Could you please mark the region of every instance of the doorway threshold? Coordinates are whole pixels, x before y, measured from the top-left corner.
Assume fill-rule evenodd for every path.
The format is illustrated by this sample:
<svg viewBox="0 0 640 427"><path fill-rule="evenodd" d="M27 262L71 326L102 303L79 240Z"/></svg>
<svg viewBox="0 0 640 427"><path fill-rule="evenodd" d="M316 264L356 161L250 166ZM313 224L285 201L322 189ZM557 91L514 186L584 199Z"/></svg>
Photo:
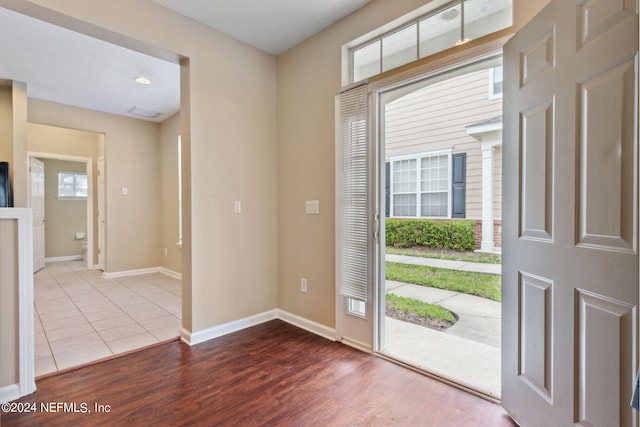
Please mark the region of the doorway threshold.
<svg viewBox="0 0 640 427"><path fill-rule="evenodd" d="M422 372L445 380L464 389L471 390L493 401L499 401L501 395L500 384L501 353L499 348L483 343L391 318L385 317L386 338L385 347L380 354Z"/></svg>

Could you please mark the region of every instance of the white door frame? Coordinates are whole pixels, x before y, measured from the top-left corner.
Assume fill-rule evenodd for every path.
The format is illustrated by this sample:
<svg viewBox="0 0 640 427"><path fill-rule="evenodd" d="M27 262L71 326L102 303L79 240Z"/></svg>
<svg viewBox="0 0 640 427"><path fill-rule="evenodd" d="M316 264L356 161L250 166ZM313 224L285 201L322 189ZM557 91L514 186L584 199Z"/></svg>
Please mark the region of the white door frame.
<svg viewBox="0 0 640 427"><path fill-rule="evenodd" d="M79 162L86 164L86 169L88 182L87 209L87 254L86 261L88 269L93 269L93 243L94 239L93 235L94 225L94 219L93 180L93 158L87 157L50 153L36 152L28 151L27 156L28 160L33 157L59 160Z"/></svg>
<svg viewBox="0 0 640 427"><path fill-rule="evenodd" d="M105 245L106 247L106 191L105 184L106 180L105 169L105 157L101 155L98 159L97 172L98 172L97 189L97 203L98 215L97 219L98 235L98 261L95 267L104 271Z"/></svg>

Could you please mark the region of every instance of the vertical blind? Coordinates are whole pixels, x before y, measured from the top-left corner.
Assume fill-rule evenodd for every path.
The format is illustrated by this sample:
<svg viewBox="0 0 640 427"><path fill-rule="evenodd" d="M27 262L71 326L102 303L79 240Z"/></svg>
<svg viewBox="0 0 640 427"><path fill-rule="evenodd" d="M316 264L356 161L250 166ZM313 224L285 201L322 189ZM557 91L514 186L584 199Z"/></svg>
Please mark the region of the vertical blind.
<svg viewBox="0 0 640 427"><path fill-rule="evenodd" d="M370 277L370 241L372 233L369 225L371 216L370 211L369 161L368 126L368 89L365 84L341 93L338 98L337 133L338 142L336 155L338 160L337 192L338 196L337 227L337 258L336 262L338 286L340 295L367 302Z"/></svg>

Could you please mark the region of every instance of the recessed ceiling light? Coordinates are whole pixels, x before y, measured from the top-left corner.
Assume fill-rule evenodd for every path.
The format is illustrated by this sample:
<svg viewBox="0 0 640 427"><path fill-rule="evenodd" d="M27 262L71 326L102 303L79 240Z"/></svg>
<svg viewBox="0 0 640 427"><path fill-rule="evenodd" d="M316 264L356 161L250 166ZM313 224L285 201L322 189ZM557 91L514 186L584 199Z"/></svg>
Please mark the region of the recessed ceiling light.
<svg viewBox="0 0 640 427"><path fill-rule="evenodd" d="M143 85L147 85L151 84L151 81L147 78L142 76L139 76L134 78L134 80L139 84Z"/></svg>

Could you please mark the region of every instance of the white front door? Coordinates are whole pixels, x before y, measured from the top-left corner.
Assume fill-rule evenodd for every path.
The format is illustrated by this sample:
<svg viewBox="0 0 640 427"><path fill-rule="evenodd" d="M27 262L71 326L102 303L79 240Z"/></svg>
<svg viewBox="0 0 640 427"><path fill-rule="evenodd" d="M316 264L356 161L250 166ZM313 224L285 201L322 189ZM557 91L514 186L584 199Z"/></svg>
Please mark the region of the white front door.
<svg viewBox="0 0 640 427"><path fill-rule="evenodd" d="M629 406L638 360L638 147L637 140L638 21L636 0L554 0L504 47L505 76L503 165L504 199L503 224L503 316L502 405L523 426L638 426L638 414Z"/></svg>
<svg viewBox="0 0 640 427"><path fill-rule="evenodd" d="M44 200L45 190L44 184L45 180L44 173L44 163L35 158L30 157L30 190L29 205L33 211L33 253L34 259L33 263L34 271L35 272L45 267L45 204Z"/></svg>

